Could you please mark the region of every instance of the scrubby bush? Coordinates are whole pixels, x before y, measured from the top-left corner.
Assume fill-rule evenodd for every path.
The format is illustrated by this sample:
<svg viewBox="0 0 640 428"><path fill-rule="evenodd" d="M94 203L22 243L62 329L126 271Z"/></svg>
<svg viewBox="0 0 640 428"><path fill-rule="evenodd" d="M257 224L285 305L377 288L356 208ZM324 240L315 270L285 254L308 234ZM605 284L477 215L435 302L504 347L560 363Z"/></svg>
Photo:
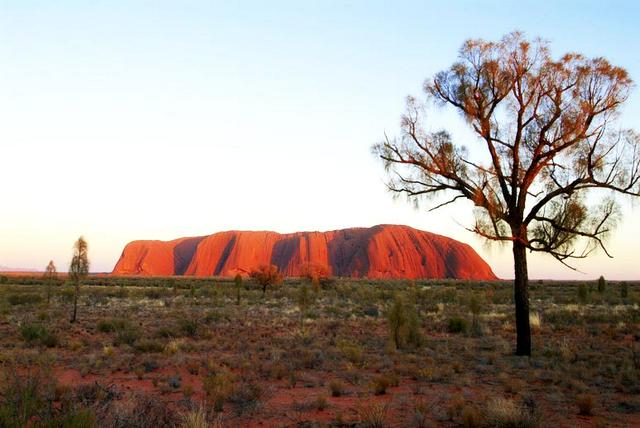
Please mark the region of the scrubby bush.
<svg viewBox="0 0 640 428"><path fill-rule="evenodd" d="M22 337L25 341L30 342L38 339L44 334L45 330L44 326L38 324L24 323L20 328L21 333Z"/></svg>
<svg viewBox="0 0 640 428"><path fill-rule="evenodd" d="M165 294L163 290L158 288L150 288L145 290L144 289L143 295L148 299L158 299L163 298Z"/></svg>
<svg viewBox="0 0 640 428"><path fill-rule="evenodd" d="M264 391L260 385L254 382L243 382L236 386L226 400L232 405L235 416L242 416L248 413L254 412L260 404L264 395Z"/></svg>
<svg viewBox="0 0 640 428"><path fill-rule="evenodd" d="M628 284L625 282L621 282L620 285L620 295L622 299L627 299L629 295L628 288Z"/></svg>
<svg viewBox="0 0 640 428"><path fill-rule="evenodd" d="M182 421L181 428L207 428L211 426L219 426L209 424L207 414L207 410L205 406L199 406L195 408L195 409L183 414L182 415Z"/></svg>
<svg viewBox="0 0 640 428"><path fill-rule="evenodd" d="M518 405L512 400L501 398L496 398L488 401L485 410L485 422L486 426L498 428L510 428L515 427L530 428L538 427L540 423L538 415L530 409Z"/></svg>
<svg viewBox="0 0 640 428"><path fill-rule="evenodd" d="M411 305L407 305L400 294L396 294L390 307L387 311L387 315L388 327L391 338L396 349L409 345L416 347L421 346L423 342L423 337L420 331L420 322L415 308Z"/></svg>
<svg viewBox="0 0 640 428"><path fill-rule="evenodd" d="M38 341L44 346L51 348L58 345L59 341L56 335L48 330L46 327L40 324L26 323L21 326L20 330L22 338L28 343L32 343Z"/></svg>
<svg viewBox="0 0 640 428"><path fill-rule="evenodd" d="M465 333L468 329L468 324L467 320L463 318L458 316L453 316L455 317L450 318L448 322L448 331L451 333Z"/></svg>
<svg viewBox="0 0 640 428"><path fill-rule="evenodd" d="M75 403L70 403L70 396L61 395L62 389L58 388L55 380L48 371L37 368L26 373L20 373L15 370L4 370L0 378L0 427L90 427L95 426L95 417L92 411ZM55 401L59 403L55 408L50 404Z"/></svg>
<svg viewBox="0 0 640 428"><path fill-rule="evenodd" d="M157 340L149 339L142 339L134 343L136 345L134 347L137 351L145 353L161 353L164 349L164 345Z"/></svg>
<svg viewBox="0 0 640 428"><path fill-rule="evenodd" d="M474 406L466 405L462 410L461 416L462 422L462 426L465 428L477 428L482 427L484 422L481 412Z"/></svg>
<svg viewBox="0 0 640 428"><path fill-rule="evenodd" d="M236 274L234 278L234 282L236 294L236 305L240 305L241 291L241 289L243 282L242 276L240 274Z"/></svg>
<svg viewBox="0 0 640 428"><path fill-rule="evenodd" d="M108 417L102 420L100 426L127 427L173 427L178 426L179 421L178 414L171 408L151 394L143 393L137 393L123 402L107 415Z"/></svg>
<svg viewBox="0 0 640 428"><path fill-rule="evenodd" d="M387 421L389 409L388 404L384 404L373 402L366 403L360 403L356 410L362 426L369 428L383 428L387 426Z"/></svg>
<svg viewBox="0 0 640 428"><path fill-rule="evenodd" d="M300 321L302 325L307 311L311 301L309 290L306 284L302 284L299 288L297 299L298 306L300 311Z"/></svg>
<svg viewBox="0 0 640 428"><path fill-rule="evenodd" d="M382 375L374 378L372 382L372 388L374 392L375 395L384 395L390 385L390 381L388 377L384 375Z"/></svg>
<svg viewBox="0 0 640 428"><path fill-rule="evenodd" d="M595 400L592 394L582 394L577 396L576 401L579 410L579 414L589 416L593 414L593 410L595 406Z"/></svg>
<svg viewBox="0 0 640 428"><path fill-rule="evenodd" d="M587 303L588 299L588 289L586 284L582 283L578 285L578 297L580 302L584 304Z"/></svg>
<svg viewBox="0 0 640 428"><path fill-rule="evenodd" d="M185 318L179 319L179 328L182 333L188 336L193 337L197 334L199 326L197 320L193 319Z"/></svg>
<svg viewBox="0 0 640 428"><path fill-rule="evenodd" d="M116 329L116 337L114 343L119 346L125 344L129 345L133 345L140 336L140 332L139 329L127 322L125 322Z"/></svg>
<svg viewBox="0 0 640 428"><path fill-rule="evenodd" d="M202 381L202 388L208 401L212 403L215 411L222 411L224 403L233 391L235 378L233 374L225 370L220 370L204 377Z"/></svg>
<svg viewBox="0 0 640 428"><path fill-rule="evenodd" d="M474 335L478 336L482 335L482 328L480 324L479 318L482 308L481 301L478 295L473 294L470 299L468 304L469 310L472 315L472 323L471 330Z"/></svg>
<svg viewBox="0 0 640 428"><path fill-rule="evenodd" d="M597 289L600 294L604 293L606 289L606 282L604 277L602 276L600 276L597 282Z"/></svg>
<svg viewBox="0 0 640 428"><path fill-rule="evenodd" d="M277 266L273 265L261 265L258 269L251 272L251 278L255 280L262 288L262 293L265 294L267 287L277 285L283 282L283 275L279 271Z"/></svg>
<svg viewBox="0 0 640 428"><path fill-rule="evenodd" d="M10 294L7 298L8 303L13 306L20 305L25 305L36 304L41 303L43 299L40 295L32 293L21 293L17 294Z"/></svg>
<svg viewBox="0 0 640 428"><path fill-rule="evenodd" d="M357 343L351 341L345 340L341 340L336 344L345 357L352 363L360 366L363 362L363 351L361 346Z"/></svg>
<svg viewBox="0 0 640 428"><path fill-rule="evenodd" d="M343 395L344 393L344 384L338 380L334 380L330 382L329 387L331 394L332 397L339 397Z"/></svg>
<svg viewBox="0 0 640 428"><path fill-rule="evenodd" d="M112 319L104 320L105 319L98 321L97 328L98 332L107 333L114 332L125 328L126 321L122 319Z"/></svg>
<svg viewBox="0 0 640 428"><path fill-rule="evenodd" d="M326 286L335 282L333 278L331 277L329 268L323 265L315 263L308 263L303 265L301 269L301 277L307 279L311 284L314 292L319 292L320 288L320 285Z"/></svg>

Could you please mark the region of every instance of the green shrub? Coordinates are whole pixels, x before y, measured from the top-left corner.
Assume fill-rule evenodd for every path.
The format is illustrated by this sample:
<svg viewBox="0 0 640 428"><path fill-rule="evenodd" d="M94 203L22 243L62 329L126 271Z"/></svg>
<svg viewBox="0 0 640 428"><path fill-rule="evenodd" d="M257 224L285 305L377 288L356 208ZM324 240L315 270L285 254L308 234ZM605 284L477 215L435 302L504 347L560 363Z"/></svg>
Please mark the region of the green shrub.
<svg viewBox="0 0 640 428"><path fill-rule="evenodd" d="M111 319L107 320L100 320L97 325L98 331L104 333L117 332L115 331L121 330L125 328L127 323L126 320L118 319Z"/></svg>
<svg viewBox="0 0 640 428"><path fill-rule="evenodd" d="M59 292L60 300L66 303L69 303L73 302L75 291L73 287L63 287Z"/></svg>
<svg viewBox="0 0 640 428"><path fill-rule="evenodd" d="M196 320L192 319L183 318L179 320L179 328L182 333L188 336L193 337L197 335L198 329L198 324Z"/></svg>
<svg viewBox="0 0 640 428"><path fill-rule="evenodd" d="M51 426L58 426L66 428L87 428L96 426L96 417L91 409L80 409L76 411L69 414L63 415L60 417L60 421L56 424L51 424Z"/></svg>
<svg viewBox="0 0 640 428"><path fill-rule="evenodd" d="M151 289L144 290L144 297L148 298L149 299L158 299L162 298L164 294L162 290L160 289L151 288Z"/></svg>
<svg viewBox="0 0 640 428"><path fill-rule="evenodd" d="M62 427L67 428L80 427L84 428L96 426L95 417L90 409L82 407L81 403L70 402L71 396L58 387L55 379L49 371L35 367L25 373L5 368L0 377L0 427ZM58 406L52 407L52 402L59 402Z"/></svg>
<svg viewBox="0 0 640 428"><path fill-rule="evenodd" d="M580 302L584 304L588 302L588 289L586 284L582 283L578 285L578 297Z"/></svg>
<svg viewBox="0 0 640 428"><path fill-rule="evenodd" d="M12 306L21 305L37 304L43 301L43 299L40 295L31 293L22 293L18 294L10 294L7 298L7 300Z"/></svg>
<svg viewBox="0 0 640 428"><path fill-rule="evenodd" d="M604 293L606 289L606 282L604 277L602 276L600 276L597 283L597 289L600 294Z"/></svg>
<svg viewBox="0 0 640 428"><path fill-rule="evenodd" d="M241 293L241 289L243 284L243 280L241 275L240 274L236 274L234 278L234 282L236 294L236 305L240 305Z"/></svg>
<svg viewBox="0 0 640 428"><path fill-rule="evenodd" d="M132 345L136 342L140 336L140 331L135 327L130 324L125 322L121 327L117 328L116 333L117 331L116 337L114 343L118 346L123 344Z"/></svg>
<svg viewBox="0 0 640 428"><path fill-rule="evenodd" d="M361 346L357 343L346 340L340 340L337 345L340 350L347 359L354 364L359 365L363 364L363 351Z"/></svg>
<svg viewBox="0 0 640 428"><path fill-rule="evenodd" d="M372 384L372 388L374 392L375 395L384 395L390 385L390 381L388 377L384 375L380 375L382 376L378 376L373 380Z"/></svg>
<svg viewBox="0 0 640 428"><path fill-rule="evenodd" d="M27 342L32 342L38 340L46 334L46 330L44 326L39 324L25 323L20 327L20 331L23 339Z"/></svg>
<svg viewBox="0 0 640 428"><path fill-rule="evenodd" d="M145 353L161 353L164 349L164 345L157 340L149 339L142 339L134 343L136 345L134 347L137 351Z"/></svg>
<svg viewBox="0 0 640 428"><path fill-rule="evenodd" d="M163 326L159 327L155 334L156 337L163 338L173 338L178 336L178 334L175 328L167 326Z"/></svg>
<svg viewBox="0 0 640 428"><path fill-rule="evenodd" d="M402 336L401 329L407 324L407 317L404 302L400 295L396 295L392 304L387 313L387 318L389 331L394 344L397 350L402 347Z"/></svg>
<svg viewBox="0 0 640 428"><path fill-rule="evenodd" d="M448 331L451 333L465 333L468 329L468 324L467 320L463 318L458 316L453 316L455 317L450 318L448 322Z"/></svg>
<svg viewBox="0 0 640 428"><path fill-rule="evenodd" d="M202 382L202 388L208 401L212 402L215 410L219 412L223 410L223 405L233 390L235 378L233 374L225 370L222 370L205 376Z"/></svg>
<svg viewBox="0 0 640 428"><path fill-rule="evenodd" d="M396 294L392 303L386 314L388 323L389 334L397 350L407 345L418 347L423 344L423 337L420 328L420 321L417 313L413 305L407 305L400 294Z"/></svg>
<svg viewBox="0 0 640 428"><path fill-rule="evenodd" d="M628 285L629 284L625 282L621 282L620 285L620 295L622 299L627 299L629 295Z"/></svg>
<svg viewBox="0 0 640 428"><path fill-rule="evenodd" d="M234 389L226 400L233 406L233 410L236 416L242 416L248 413L254 412L258 407L264 395L264 391L259 384L252 382L243 382Z"/></svg>
<svg viewBox="0 0 640 428"><path fill-rule="evenodd" d="M59 340L56 334L52 332L46 330L44 335L40 338L40 343L48 348L50 348L57 347L59 344Z"/></svg>

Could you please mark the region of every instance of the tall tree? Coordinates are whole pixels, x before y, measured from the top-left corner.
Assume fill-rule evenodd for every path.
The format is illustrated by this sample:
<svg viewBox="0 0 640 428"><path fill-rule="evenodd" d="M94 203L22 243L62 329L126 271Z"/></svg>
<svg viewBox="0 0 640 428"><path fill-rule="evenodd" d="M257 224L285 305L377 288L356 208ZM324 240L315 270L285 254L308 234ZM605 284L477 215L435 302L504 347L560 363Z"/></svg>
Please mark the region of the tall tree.
<svg viewBox="0 0 640 428"><path fill-rule="evenodd" d="M50 304L51 291L53 283L57 280L57 270L53 261L51 260L48 264L45 270L44 277L46 282L47 292L47 304Z"/></svg>
<svg viewBox="0 0 640 428"><path fill-rule="evenodd" d="M551 58L548 43L539 39L529 41L516 31L499 41L469 40L461 46L457 62L424 83L427 101L452 108L460 114L476 137L468 142L473 151L455 141L447 131L428 132L425 122L426 103L422 104L412 97L408 98L406 111L401 120L401 136L373 145L373 153L381 158L389 174L388 188L394 193L406 195L416 201L433 195L432 210L464 198L475 205L475 224L468 229L489 240L511 243L514 263L514 292L517 338L516 355L531 355L528 283L527 251L547 253L568 266L570 259L586 257L598 247L610 256L604 244L619 215L616 195L640 196L640 137L632 130L619 129L615 120L633 85L626 69L612 65L605 58L589 58L570 52L557 59Z"/></svg>
<svg viewBox="0 0 640 428"><path fill-rule="evenodd" d="M72 323L76 321L77 313L77 305L80 285L80 281L84 278L86 278L89 272L88 245L85 239L81 236L74 244L74 250L72 260L69 269L69 277L73 282L75 287L74 298L74 306L71 321Z"/></svg>

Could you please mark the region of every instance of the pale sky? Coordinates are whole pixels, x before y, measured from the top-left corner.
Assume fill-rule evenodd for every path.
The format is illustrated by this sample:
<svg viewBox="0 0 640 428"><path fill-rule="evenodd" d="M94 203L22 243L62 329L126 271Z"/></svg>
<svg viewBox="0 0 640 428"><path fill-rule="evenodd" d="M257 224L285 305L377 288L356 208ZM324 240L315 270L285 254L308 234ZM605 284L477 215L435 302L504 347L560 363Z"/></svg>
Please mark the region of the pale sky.
<svg viewBox="0 0 640 428"><path fill-rule="evenodd" d="M222 2L206 1L0 1L0 266L43 269L51 258L61 271L68 268L73 242L82 234L89 240L92 271L111 271L126 243L135 239L165 239L208 234L229 229L278 231L323 230L388 223L405 224L470 243L502 278L513 277L510 248L489 247L462 227L471 224L471 211L466 203L429 213L402 200L394 201L385 189L383 167L370 153L370 145L397 133L406 95L421 95L422 81L454 63L459 46L468 38L496 39L515 29L550 40L555 57L569 51L608 58L612 63L627 68L633 79L640 82L639 7L636 2L566 1L512 1L409 2L355 1ZM609 279L640 279L637 257L640 252L640 204L624 200L625 217L608 245L615 259L599 254L575 265L584 273L571 271L547 256L531 256L529 263L531 278L591 279L602 274ZM434 126L447 129L469 146L476 144L455 113L438 112ZM640 94L636 87L623 111L622 124L640 130Z"/></svg>

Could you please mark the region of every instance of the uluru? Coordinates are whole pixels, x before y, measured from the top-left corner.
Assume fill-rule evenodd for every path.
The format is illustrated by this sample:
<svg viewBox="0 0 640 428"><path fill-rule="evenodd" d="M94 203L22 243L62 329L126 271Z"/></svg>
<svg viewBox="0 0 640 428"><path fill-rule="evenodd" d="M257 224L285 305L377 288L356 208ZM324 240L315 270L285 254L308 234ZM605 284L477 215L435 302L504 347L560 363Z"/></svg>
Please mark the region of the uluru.
<svg viewBox="0 0 640 428"><path fill-rule="evenodd" d="M290 277L300 276L307 265L324 266L333 276L378 279L442 279L447 278L481 280L492 280L497 278L486 262L469 245L447 237L401 225L378 225L368 228L352 228L322 232L300 232L284 234L268 231L225 231L206 236L182 238L169 241L147 240L133 241L126 245L113 270L112 275L169 276L175 275L196 276L232 276L238 273L244 275L264 264L275 264L283 274Z"/></svg>

